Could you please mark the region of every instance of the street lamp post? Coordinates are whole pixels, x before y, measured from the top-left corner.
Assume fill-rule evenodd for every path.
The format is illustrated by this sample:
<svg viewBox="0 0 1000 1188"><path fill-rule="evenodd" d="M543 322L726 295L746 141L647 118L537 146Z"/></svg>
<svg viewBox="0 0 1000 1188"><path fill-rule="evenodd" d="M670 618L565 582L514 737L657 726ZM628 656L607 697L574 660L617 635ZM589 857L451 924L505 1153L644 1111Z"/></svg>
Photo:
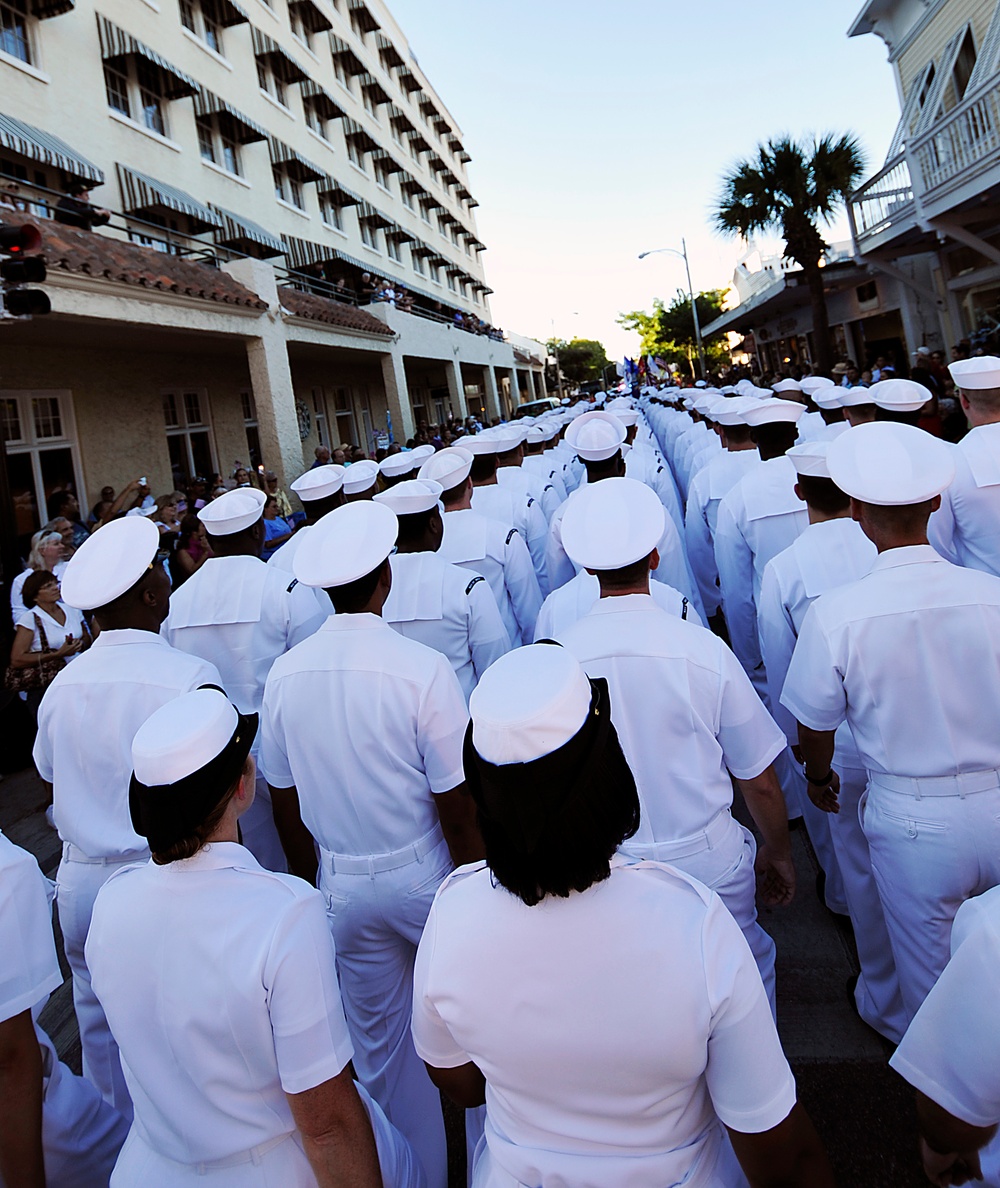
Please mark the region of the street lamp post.
<svg viewBox="0 0 1000 1188"><path fill-rule="evenodd" d="M705 380L707 372L699 318L692 283L688 256L686 248L686 241L682 237L682 250L667 248L655 249L640 253L638 258L641 260L653 254L665 253L677 255L684 260L685 265L688 290L692 313L700 370L700 378Z"/></svg>

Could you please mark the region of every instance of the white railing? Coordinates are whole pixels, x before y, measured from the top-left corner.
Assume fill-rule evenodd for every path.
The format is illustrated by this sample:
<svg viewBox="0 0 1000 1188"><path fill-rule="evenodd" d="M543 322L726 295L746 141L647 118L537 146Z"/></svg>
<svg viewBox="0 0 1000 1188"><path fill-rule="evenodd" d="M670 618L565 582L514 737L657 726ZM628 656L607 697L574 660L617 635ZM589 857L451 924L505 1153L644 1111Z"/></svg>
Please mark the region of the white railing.
<svg viewBox="0 0 1000 1188"><path fill-rule="evenodd" d="M912 142L911 150L917 162L922 182L921 197L929 196L938 187L960 178L962 174L981 169L1000 149L1000 87L995 77L973 95L968 96L927 133Z"/></svg>
<svg viewBox="0 0 1000 1188"><path fill-rule="evenodd" d="M859 242L871 239L915 211L915 202L913 185L906 157L901 154L886 163L882 170L855 192L851 199L855 227Z"/></svg>

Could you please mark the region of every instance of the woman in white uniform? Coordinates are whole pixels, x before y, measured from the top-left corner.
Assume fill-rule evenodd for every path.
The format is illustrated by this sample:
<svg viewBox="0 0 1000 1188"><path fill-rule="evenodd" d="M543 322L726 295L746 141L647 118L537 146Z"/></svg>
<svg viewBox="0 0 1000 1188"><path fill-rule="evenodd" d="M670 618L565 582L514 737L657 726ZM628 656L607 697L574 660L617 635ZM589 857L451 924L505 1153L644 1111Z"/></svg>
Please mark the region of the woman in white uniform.
<svg viewBox="0 0 1000 1188"><path fill-rule="evenodd" d="M134 1104L134 1121L111 1180L112 1188L172 1188L191 1181L205 1188L371 1188L384 1184L420 1188L424 1181L410 1149L350 1076L351 1047L336 978L334 951L321 895L301 880L262 869L238 840L237 821L254 799L255 766L249 752L257 729L257 715L241 715L217 687L204 687L166 703L140 728L134 739L130 805L134 827L149 840L152 859L113 874L98 895L86 948L93 984L120 1049L123 1069Z"/></svg>
<svg viewBox="0 0 1000 1188"><path fill-rule="evenodd" d="M672 867L652 861L628 863L615 850L639 825L639 797L611 720L606 681L588 679L577 661L559 645L537 644L510 653L490 667L472 696L464 766L486 847L487 863L461 867L442 884L428 919L415 962L413 1025L415 1045L439 1087L467 1109L486 1102L486 1124L473 1167L473 1188L670 1188L790 1187L831 1188L832 1172L812 1124L796 1100L794 1080L780 1047L759 973L739 928L715 894Z"/></svg>

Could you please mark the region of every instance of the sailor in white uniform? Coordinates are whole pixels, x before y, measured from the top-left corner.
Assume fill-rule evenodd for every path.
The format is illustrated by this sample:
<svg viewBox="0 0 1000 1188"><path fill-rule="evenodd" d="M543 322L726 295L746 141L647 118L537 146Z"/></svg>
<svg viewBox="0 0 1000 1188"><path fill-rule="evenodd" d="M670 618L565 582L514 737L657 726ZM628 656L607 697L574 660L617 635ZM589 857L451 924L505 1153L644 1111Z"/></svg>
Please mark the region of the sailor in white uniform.
<svg viewBox="0 0 1000 1188"><path fill-rule="evenodd" d="M642 415L626 398L617 398L607 407L608 411L623 423L626 429L625 443L631 447L625 456L626 464L626 476L645 483L656 492L682 538L684 529L684 517L678 489L672 473L665 460L648 442L648 429L644 423L645 439L639 437L640 419Z"/></svg>
<svg viewBox="0 0 1000 1188"><path fill-rule="evenodd" d="M892 378L878 381L868 389L869 398L876 405L875 420L895 422L918 426L920 410L930 399L928 389L912 380L900 378Z"/></svg>
<svg viewBox="0 0 1000 1188"><path fill-rule="evenodd" d="M553 485L524 465L524 445L527 428L522 424L512 422L487 431L496 438L498 446L496 475L498 484L538 506L541 510L547 525L560 500Z"/></svg>
<svg viewBox="0 0 1000 1188"><path fill-rule="evenodd" d="M73 975L73 995L82 1048L83 1072L108 1102L129 1118L131 1106L115 1043L92 987L84 950L94 900L102 884L119 868L147 857L146 842L132 829L127 804L131 741L138 727L160 705L206 683L222 683L215 665L171 647L159 631L169 609L170 581L157 559L159 532L146 517L126 517L106 525L86 540L71 560L62 580L62 598L68 605L93 612L101 632L92 646L58 674L41 701L33 758L41 779L52 785L55 822L64 848L57 876L57 908L66 957Z"/></svg>
<svg viewBox="0 0 1000 1188"><path fill-rule="evenodd" d="M575 577L548 595L543 604L536 623L534 642L555 637L592 610L600 597L600 586L597 577L582 569ZM658 581L649 583L649 593L655 603L668 614L700 626L705 626L697 611L686 597L672 587Z"/></svg>
<svg viewBox="0 0 1000 1188"><path fill-rule="evenodd" d="M718 1188L781 1182L799 1188L832 1188L833 1177L816 1132L799 1104L750 952L717 896L675 868L654 862L631 863L614 851L640 824L639 797L612 723L607 684L588 677L565 649L540 643L511 652L491 668L475 691L465 749L467 776L483 822L487 862L456 871L438 893L420 943L414 978L413 1031L416 1045L440 1088L464 1108L486 1103L486 1128L472 1167L473 1188L545 1185Z"/></svg>
<svg viewBox="0 0 1000 1188"><path fill-rule="evenodd" d="M878 551L850 515L850 499L831 481L826 460L829 442L817 441L795 446L788 451L798 474L797 492L808 508L809 526L790 546L767 564L762 583L758 623L773 716L785 733L794 752L798 750L797 722L779 700L804 616L815 598L865 576L872 569ZM846 723L837 732L833 765L840 778L839 812L825 813L806 796L801 800L806 827L818 855L830 847L842 880L847 908L853 925L861 972L851 989L860 1017L894 1043L898 1043L905 1028L901 996L881 904L872 872L868 845L859 821L858 806L868 778Z"/></svg>
<svg viewBox="0 0 1000 1188"><path fill-rule="evenodd" d="M439 553L443 532L442 514L438 508L442 487L432 480L417 479L398 484L374 499L397 514L399 529L395 552L390 559L392 585L381 616L398 632L446 655L468 699L479 678L494 661L511 649L510 639L493 594L484 577L443 560Z"/></svg>
<svg viewBox="0 0 1000 1188"><path fill-rule="evenodd" d="M383 487L388 488L397 483L414 478L419 465L413 451L404 449L388 455L378 464L380 477Z"/></svg>
<svg viewBox="0 0 1000 1188"><path fill-rule="evenodd" d="M649 572L666 515L654 492L633 480L618 478L587 486L575 495L563 521L565 545L574 561L598 576L602 596L590 612L556 637L592 676L609 680L613 719L639 790L643 822L624 848L631 856L673 863L717 892L738 922L757 961L770 1001L774 1005L774 943L757 922L755 875L763 880L763 897L770 904L791 902L795 885L785 803L772 764L786 744L730 650L717 636L662 612L649 595ZM765 842L757 852L753 836L731 817L734 777Z"/></svg>
<svg viewBox="0 0 1000 1188"><path fill-rule="evenodd" d="M258 716L242 714L219 690L203 689L176 699L153 714L133 738L130 807L135 826L148 839L153 859L115 873L99 894L87 947L95 985L117 1039L135 1107L134 1122L111 1181L112 1188L171 1188L188 1183L213 1188L313 1188L317 1183L396 1184L418 1188L424 1183L412 1151L350 1076L352 1049L338 989L335 961L321 894L297 878L264 870L238 841L238 819L254 800L255 772L250 752Z"/></svg>
<svg viewBox="0 0 1000 1188"><path fill-rule="evenodd" d="M379 465L370 459L362 459L345 468L343 487L346 502L353 502L372 499L378 490Z"/></svg>
<svg viewBox="0 0 1000 1188"><path fill-rule="evenodd" d="M814 799L836 808L839 779L832 768L836 731L846 719L870 781L861 802L861 817L890 938L907 1018L911 1019L947 962L952 919L961 902L1000 883L1000 737L996 729L996 707L1000 702L1000 578L949 564L927 542L927 519L955 474L952 448L912 425L877 423L855 427L830 445L826 459L832 480L852 498L852 513L880 552L871 572L863 579L820 596L805 615L781 699L798 720L800 745Z"/></svg>
<svg viewBox="0 0 1000 1188"><path fill-rule="evenodd" d="M819 411L825 427L809 440L831 441L851 427L844 416L842 399L843 389L831 382L813 390L812 399Z"/></svg>
<svg viewBox="0 0 1000 1188"><path fill-rule="evenodd" d="M49 996L63 984L51 926L51 901L55 888L42 874L34 857L0 833L0 952L3 956L0 987L0 1188L47 1184L55 1188L107 1188L115 1160L128 1132L128 1123L85 1078L77 1077L59 1060L53 1044L36 1021Z"/></svg>
<svg viewBox="0 0 1000 1188"><path fill-rule="evenodd" d="M869 393L870 389L858 386L854 388L841 388L839 392L839 399L844 412L844 418L851 427L876 420L877 407L871 399Z"/></svg>
<svg viewBox="0 0 1000 1188"><path fill-rule="evenodd" d="M484 577L490 586L513 645L531 641L542 597L527 546L517 530L478 513L472 509L472 483L469 477L474 456L460 447L452 447L438 452L421 467L420 479L439 482L442 488L443 536L439 551L442 559Z"/></svg>
<svg viewBox="0 0 1000 1188"><path fill-rule="evenodd" d="M322 516L345 502L344 482L346 471L344 467L334 464L318 467L313 467L291 483L290 489L297 495L305 511L306 519L296 530L288 541L274 552L267 562L268 566L288 575L286 584L291 584L294 578L293 568L295 556L307 533ZM330 613L330 604L323 591L312 591L311 595L316 604L317 611L324 616Z"/></svg>
<svg viewBox="0 0 1000 1188"><path fill-rule="evenodd" d="M275 659L317 630L333 607L322 613L314 592L290 579L284 570L262 562L264 493L251 487L229 491L200 510L198 516L205 527L214 554L174 593L163 633L174 647L215 664L224 687L242 713L259 713L266 677ZM274 823L266 782L261 777L253 804L241 820L243 842L263 867L278 871L286 870L284 856Z"/></svg>
<svg viewBox="0 0 1000 1188"><path fill-rule="evenodd" d="M335 510L313 529L296 558L296 573L301 582L330 592L336 611L317 633L278 659L269 674L263 702L261 766L272 789L276 818L292 871L313 884L317 873L316 845L320 855L319 886L325 895L337 949L339 975L359 1079L418 1151L431 1188L444 1188L447 1176L444 1128L439 1097L414 1050L409 1033L413 957L434 893L453 866L479 857L481 846L471 802L465 791L460 748L468 716L461 685L444 655L395 632L380 616L392 583L389 557L398 535L397 517L383 504L362 501Z"/></svg>
<svg viewBox="0 0 1000 1188"><path fill-rule="evenodd" d="M568 493L563 478L563 466L550 456L552 452L546 448L559 433L559 426L552 418L541 419L530 425L526 433L524 445L524 457L522 468L537 475L544 482L543 490L551 487L553 505L547 514L549 519L557 506L565 499Z"/></svg>
<svg viewBox="0 0 1000 1188"><path fill-rule="evenodd" d="M1000 979L1000 888L994 888L966 902L958 910L952 928L949 962L917 1013L889 1064L916 1089L921 1156L927 1177L933 1183L982 1183L988 1188L1000 1188L1000 1033L996 1010L996 994Z"/></svg>
<svg viewBox="0 0 1000 1188"><path fill-rule="evenodd" d="M955 448L956 478L942 496L942 507L930 518L929 539L936 549L955 563L1000 576L1000 358L983 356L953 362L949 369L958 389L962 407L971 427Z"/></svg>

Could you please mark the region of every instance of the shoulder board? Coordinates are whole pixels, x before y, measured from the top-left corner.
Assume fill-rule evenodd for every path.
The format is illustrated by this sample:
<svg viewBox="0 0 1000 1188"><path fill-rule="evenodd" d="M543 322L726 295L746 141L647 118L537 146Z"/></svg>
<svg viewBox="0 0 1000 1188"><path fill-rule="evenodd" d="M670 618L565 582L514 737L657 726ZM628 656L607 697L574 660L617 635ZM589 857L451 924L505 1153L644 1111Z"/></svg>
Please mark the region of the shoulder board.
<svg viewBox="0 0 1000 1188"><path fill-rule="evenodd" d="M484 577L480 575L477 575L470 581L465 590L465 594L469 595L477 583L486 581Z"/></svg>
<svg viewBox="0 0 1000 1188"><path fill-rule="evenodd" d="M509 545L511 541L517 534L517 528L512 528L507 535L505 543Z"/></svg>
<svg viewBox="0 0 1000 1188"><path fill-rule="evenodd" d="M292 582L287 587L286 593L291 593L292 591L298 583L298 579L293 578Z"/></svg>
<svg viewBox="0 0 1000 1188"><path fill-rule="evenodd" d="M689 600L687 597L683 597L682 602L682 610L680 618L687 621L689 605Z"/></svg>

